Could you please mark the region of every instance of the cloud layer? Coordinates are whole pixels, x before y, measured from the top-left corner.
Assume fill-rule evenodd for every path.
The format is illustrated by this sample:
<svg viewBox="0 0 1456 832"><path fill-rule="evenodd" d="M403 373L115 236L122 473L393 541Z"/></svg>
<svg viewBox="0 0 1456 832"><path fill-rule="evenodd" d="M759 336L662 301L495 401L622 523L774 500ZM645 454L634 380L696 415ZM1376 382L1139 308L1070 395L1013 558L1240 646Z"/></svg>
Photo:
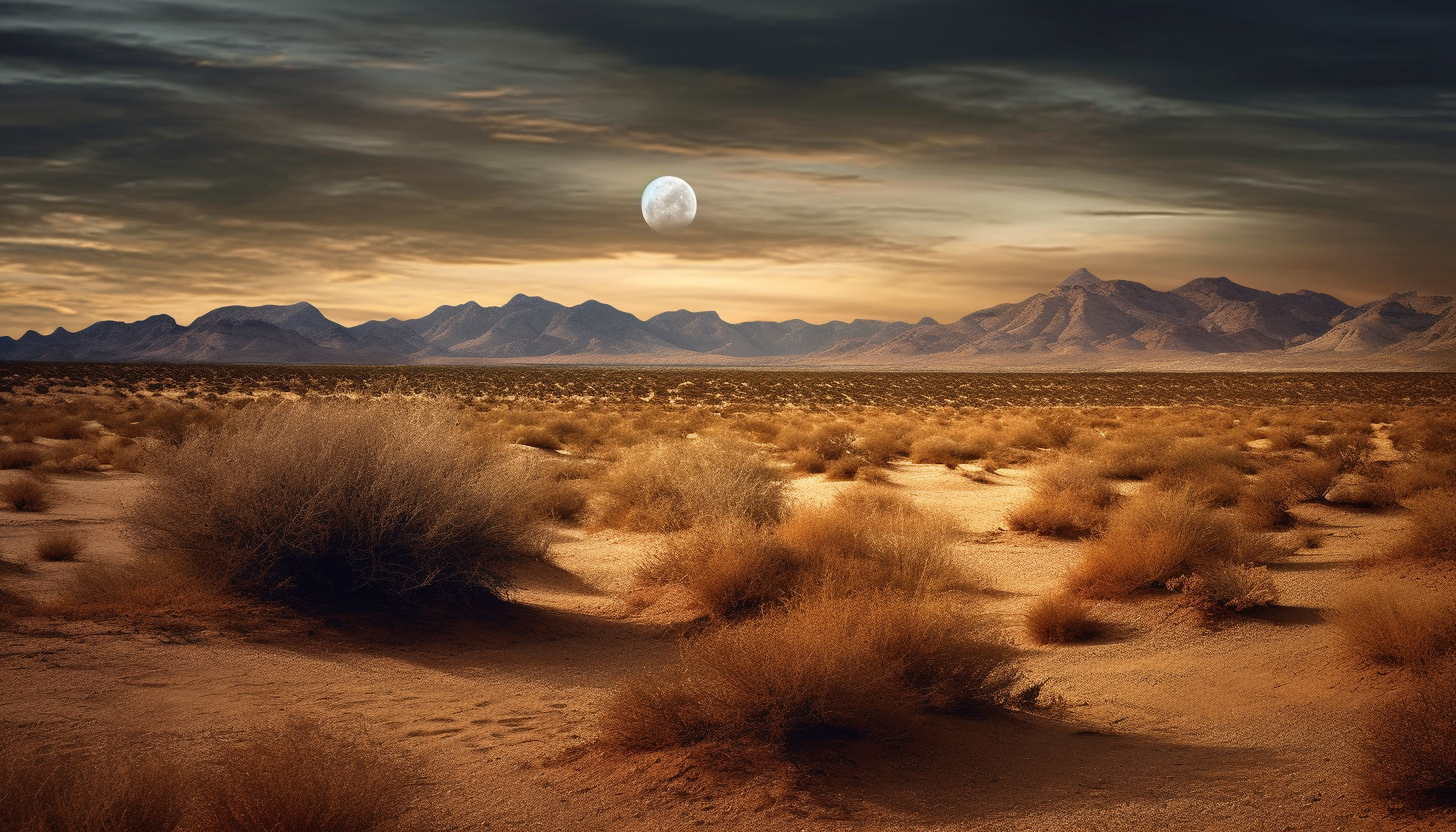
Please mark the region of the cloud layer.
<svg viewBox="0 0 1456 832"><path fill-rule="evenodd" d="M440 0L226 4L221 3L0 2L0 334L169 311L184 320L219 304L312 301L343 321L422 314L440 303L499 302L520 290L570 303L594 297L644 315L679 306L720 309L728 318L953 317L1042 288L1079 266L1164 287L1218 273L1267 289L1313 288L1359 302L1398 288L1452 290L1450 230L1456 217L1456 7L1441 2L1015 2L827 0L790 4L596 0ZM700 195L699 221L678 237L654 235L636 212L641 186L667 172L690 180Z"/></svg>

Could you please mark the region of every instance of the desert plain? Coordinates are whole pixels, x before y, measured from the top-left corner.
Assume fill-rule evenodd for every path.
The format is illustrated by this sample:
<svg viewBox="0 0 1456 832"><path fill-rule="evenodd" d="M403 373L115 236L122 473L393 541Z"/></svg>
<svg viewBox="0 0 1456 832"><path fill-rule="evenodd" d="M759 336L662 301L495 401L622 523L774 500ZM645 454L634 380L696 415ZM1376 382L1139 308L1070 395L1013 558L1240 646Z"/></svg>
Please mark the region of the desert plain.
<svg viewBox="0 0 1456 832"><path fill-rule="evenodd" d="M0 687L0 821L20 829L1027 830L1400 830L1456 827L1456 713L1450 652L1456 648L1456 374L996 374L669 370L118 366L0 364ZM407 540L448 534L428 523L368 552L364 572L309 566L280 579L270 564L364 546L375 505L394 506L389 477L430 479L435 465L453 480L420 487L478 489L500 551L457 570L458 541L417 557ZM476 504L464 502L446 520L468 525ZM412 453L403 467L370 467Z"/></svg>

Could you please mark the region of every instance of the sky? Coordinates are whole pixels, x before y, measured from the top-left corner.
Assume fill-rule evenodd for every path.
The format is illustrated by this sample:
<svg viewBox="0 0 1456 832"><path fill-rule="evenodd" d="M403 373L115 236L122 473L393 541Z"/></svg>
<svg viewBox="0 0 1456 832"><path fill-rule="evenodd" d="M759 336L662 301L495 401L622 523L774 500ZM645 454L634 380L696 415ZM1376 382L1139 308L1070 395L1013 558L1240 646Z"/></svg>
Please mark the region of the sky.
<svg viewBox="0 0 1456 832"><path fill-rule="evenodd" d="M520 291L571 305L592 298L644 317L679 308L716 310L728 320L953 319L1047 289L1078 268L1167 290L1200 276L1222 276L1269 291L1319 290L1358 304L1401 290L1456 292L1456 4L1446 0L1117 0L252 0L248 1L0 0L0 335L170 313L183 323L218 305L311 302L339 323L420 316L445 303L501 304ZM681 176L697 190L698 217L682 234L658 235L641 219L640 191L659 175Z"/></svg>

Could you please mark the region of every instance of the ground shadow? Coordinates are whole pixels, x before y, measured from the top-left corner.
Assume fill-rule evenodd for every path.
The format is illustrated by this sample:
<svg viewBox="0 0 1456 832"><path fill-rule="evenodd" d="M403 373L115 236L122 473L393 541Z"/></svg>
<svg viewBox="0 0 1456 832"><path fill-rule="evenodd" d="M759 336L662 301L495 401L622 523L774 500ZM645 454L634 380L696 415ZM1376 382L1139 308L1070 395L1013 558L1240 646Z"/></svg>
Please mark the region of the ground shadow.
<svg viewBox="0 0 1456 832"><path fill-rule="evenodd" d="M1242 614L1249 618L1287 626L1311 626L1326 623L1326 611L1313 607L1293 605L1289 606L1274 605L1248 610Z"/></svg>

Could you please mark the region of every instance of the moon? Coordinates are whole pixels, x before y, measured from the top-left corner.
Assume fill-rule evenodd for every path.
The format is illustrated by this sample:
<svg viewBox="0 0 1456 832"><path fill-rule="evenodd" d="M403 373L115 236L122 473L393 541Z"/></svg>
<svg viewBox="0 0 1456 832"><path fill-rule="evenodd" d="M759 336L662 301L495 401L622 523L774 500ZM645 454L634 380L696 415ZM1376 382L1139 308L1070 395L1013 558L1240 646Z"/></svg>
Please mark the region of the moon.
<svg viewBox="0 0 1456 832"><path fill-rule="evenodd" d="M696 194L687 182L675 176L662 176L649 183L643 191L641 202L642 215L649 226L661 233L670 233L682 230L691 224L696 214L697 203Z"/></svg>

